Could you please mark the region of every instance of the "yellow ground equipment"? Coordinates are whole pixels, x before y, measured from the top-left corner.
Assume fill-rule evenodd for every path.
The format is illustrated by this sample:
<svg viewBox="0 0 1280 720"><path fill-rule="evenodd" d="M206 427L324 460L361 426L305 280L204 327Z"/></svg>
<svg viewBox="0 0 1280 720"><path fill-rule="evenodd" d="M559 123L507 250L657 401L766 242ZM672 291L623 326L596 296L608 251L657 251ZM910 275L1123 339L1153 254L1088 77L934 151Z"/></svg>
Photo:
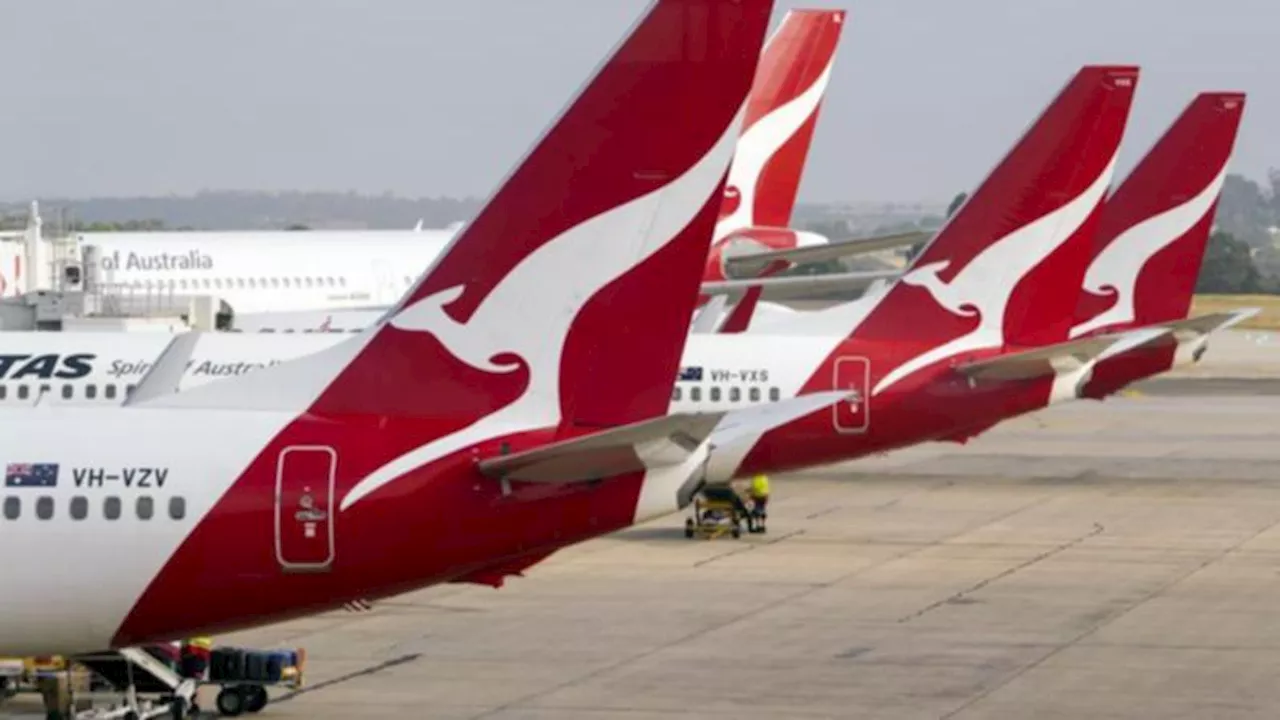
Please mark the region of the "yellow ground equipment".
<svg viewBox="0 0 1280 720"><path fill-rule="evenodd" d="M727 485L714 485L705 487L694 499L692 516L687 518L685 524L685 534L687 538L699 537L710 539L720 537L727 533L736 538L740 538L743 522L747 516L747 506L735 489Z"/></svg>

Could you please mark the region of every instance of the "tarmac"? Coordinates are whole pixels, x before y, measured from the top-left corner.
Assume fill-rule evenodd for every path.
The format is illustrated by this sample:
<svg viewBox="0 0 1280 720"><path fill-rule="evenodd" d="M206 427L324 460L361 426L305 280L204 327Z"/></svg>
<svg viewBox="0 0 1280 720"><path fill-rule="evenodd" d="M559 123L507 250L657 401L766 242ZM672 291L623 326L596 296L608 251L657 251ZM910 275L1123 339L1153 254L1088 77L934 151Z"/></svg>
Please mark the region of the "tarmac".
<svg viewBox="0 0 1280 720"><path fill-rule="evenodd" d="M1234 333L1210 350L1200 367L1146 383L1118 398L1070 403L1007 423L966 445L930 444L773 481L768 534L709 540L685 540L679 514L562 551L500 589L445 585L377 604L368 612L338 612L218 639L226 644L307 648L307 688L276 696L262 718L424 717L446 719L895 718L1273 718L1280 703L1280 395L1280 342Z"/></svg>

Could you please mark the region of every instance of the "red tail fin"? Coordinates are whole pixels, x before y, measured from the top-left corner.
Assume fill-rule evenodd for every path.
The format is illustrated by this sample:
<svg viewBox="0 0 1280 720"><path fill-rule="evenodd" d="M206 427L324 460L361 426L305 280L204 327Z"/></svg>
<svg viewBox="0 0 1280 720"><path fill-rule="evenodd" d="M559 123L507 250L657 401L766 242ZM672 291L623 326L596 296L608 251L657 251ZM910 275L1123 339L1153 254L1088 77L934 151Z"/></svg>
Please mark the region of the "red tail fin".
<svg viewBox="0 0 1280 720"><path fill-rule="evenodd" d="M1234 92L1201 93L1187 107L1105 203L1094 245L1094 252L1078 302L1073 336L1172 321L1187 316L1245 103L1245 94Z"/></svg>
<svg viewBox="0 0 1280 720"><path fill-rule="evenodd" d="M225 404L256 408L289 395L310 413L436 418L443 434L466 426L473 436L564 424L615 425L665 413L685 340L725 178L771 12L773 0L656 0L579 94L383 323L330 350L224 383L173 396L178 404L209 403L210 395L237 396Z"/></svg>
<svg viewBox="0 0 1280 720"><path fill-rule="evenodd" d="M1139 72L1132 66L1083 67L970 198L959 209L876 306L858 330L858 337L892 340L886 363L872 373L883 375L875 387L876 392L924 366L984 348L1044 344L1066 339L1093 231L1092 221L1109 185Z"/></svg>
<svg viewBox="0 0 1280 720"><path fill-rule="evenodd" d="M803 170L846 16L844 11L814 10L793 10L788 13L764 50L748 101L743 131L731 168L716 234L720 238L730 231L749 226L785 227L790 223Z"/></svg>

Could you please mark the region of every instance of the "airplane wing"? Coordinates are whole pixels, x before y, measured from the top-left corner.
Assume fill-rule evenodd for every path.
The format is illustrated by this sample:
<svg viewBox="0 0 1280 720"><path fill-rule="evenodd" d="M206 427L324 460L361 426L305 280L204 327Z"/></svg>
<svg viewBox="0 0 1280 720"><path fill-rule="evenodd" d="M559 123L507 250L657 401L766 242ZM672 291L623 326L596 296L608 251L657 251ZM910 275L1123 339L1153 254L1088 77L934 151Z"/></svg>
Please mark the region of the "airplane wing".
<svg viewBox="0 0 1280 720"><path fill-rule="evenodd" d="M961 364L956 367L957 371L971 379L1001 381L1031 379L1077 370L1089 364L1133 349L1172 331L1166 327L1153 327L1083 338L1036 349L993 357Z"/></svg>
<svg viewBox="0 0 1280 720"><path fill-rule="evenodd" d="M805 395L783 401L723 412L701 413L677 413L606 430L517 453L483 459L479 464L480 473L495 479L542 483L568 483L594 480L682 463L705 443L718 447L790 422L848 397L850 390Z"/></svg>
<svg viewBox="0 0 1280 720"><path fill-rule="evenodd" d="M709 296L726 295L731 300L739 300L751 287L761 287L761 300L800 299L863 292L877 281L895 278L901 273L897 270L885 270L802 276L744 279L708 282L701 284L701 294Z"/></svg>
<svg viewBox="0 0 1280 720"><path fill-rule="evenodd" d="M934 233L919 231L874 237L851 239L790 249L744 254L727 257L723 260L725 273L732 278L754 278L773 263L780 260L796 265L820 262L870 253L893 248L914 245L928 240Z"/></svg>

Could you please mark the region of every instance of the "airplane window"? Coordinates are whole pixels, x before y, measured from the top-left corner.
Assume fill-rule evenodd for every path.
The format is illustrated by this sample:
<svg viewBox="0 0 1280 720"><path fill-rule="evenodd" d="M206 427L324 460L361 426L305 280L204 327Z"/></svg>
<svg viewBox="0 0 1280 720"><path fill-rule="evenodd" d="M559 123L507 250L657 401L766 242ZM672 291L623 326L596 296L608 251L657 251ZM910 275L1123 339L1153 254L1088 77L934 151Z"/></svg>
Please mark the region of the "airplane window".
<svg viewBox="0 0 1280 720"><path fill-rule="evenodd" d="M236 284L238 288L244 288L245 286L245 282L244 278L237 278L236 280Z"/></svg>
<svg viewBox="0 0 1280 720"><path fill-rule="evenodd" d="M143 520L148 520L152 518L154 511L154 504L153 499L149 496L141 496L137 498L136 507L136 512L139 518Z"/></svg>
<svg viewBox="0 0 1280 720"><path fill-rule="evenodd" d="M769 391L769 395L770 401L775 402L780 401L780 392L779 388L775 387L771 387Z"/></svg>
<svg viewBox="0 0 1280 720"><path fill-rule="evenodd" d="M222 282L221 278L218 278L213 281L215 288L220 289L222 288Z"/></svg>
<svg viewBox="0 0 1280 720"><path fill-rule="evenodd" d="M751 402L758 402L760 399L760 389L757 387L751 387L749 390L749 398Z"/></svg>
<svg viewBox="0 0 1280 720"><path fill-rule="evenodd" d="M18 386L18 399L28 399L29 395L29 389L27 385L23 384L23 385Z"/></svg>
<svg viewBox="0 0 1280 720"><path fill-rule="evenodd" d="M47 384L41 384L39 390L39 394L42 395L49 393L51 389L51 386Z"/></svg>
<svg viewBox="0 0 1280 720"><path fill-rule="evenodd" d="M202 282L203 286L205 289L209 289L211 286L211 282L208 278L204 278Z"/></svg>
<svg viewBox="0 0 1280 720"><path fill-rule="evenodd" d="M729 401L735 403L740 401L741 397L741 392L740 387L734 386L729 389Z"/></svg>
<svg viewBox="0 0 1280 720"><path fill-rule="evenodd" d="M695 402L699 402L701 399L701 386L695 386L690 389L690 401Z"/></svg>
<svg viewBox="0 0 1280 720"><path fill-rule="evenodd" d="M346 281L345 277L340 276L338 279L339 286L344 287L346 286Z"/></svg>
<svg viewBox="0 0 1280 720"><path fill-rule="evenodd" d="M279 287L280 283L279 279L277 278L271 278L271 283L272 287Z"/></svg>
<svg viewBox="0 0 1280 720"><path fill-rule="evenodd" d="M248 281L248 287L253 288L257 287L256 286L256 282L254 278L249 278Z"/></svg>
<svg viewBox="0 0 1280 720"><path fill-rule="evenodd" d="M63 384L61 389L62 393L62 397L65 399L71 399L73 395L74 391L74 387L69 384Z"/></svg>
<svg viewBox="0 0 1280 720"><path fill-rule="evenodd" d="M36 502L36 516L42 520L48 520L52 518L54 510L54 501L52 497L48 496L40 496Z"/></svg>
<svg viewBox="0 0 1280 720"><path fill-rule="evenodd" d="M0 385L0 400L5 399L7 392L7 386L3 385Z"/></svg>
<svg viewBox="0 0 1280 720"><path fill-rule="evenodd" d="M104 397L107 399L114 399L116 396L116 384L108 384L104 386Z"/></svg>
<svg viewBox="0 0 1280 720"><path fill-rule="evenodd" d="M97 389L95 384L91 384L85 387L85 397L88 399L96 399Z"/></svg>
<svg viewBox="0 0 1280 720"><path fill-rule="evenodd" d="M185 498L179 497L171 497L169 503L169 514L172 520L182 520L185 516Z"/></svg>
<svg viewBox="0 0 1280 720"><path fill-rule="evenodd" d="M677 402L681 400L682 392L682 388L678 386L674 386L672 391L672 395L671 400Z"/></svg>
<svg viewBox="0 0 1280 720"><path fill-rule="evenodd" d="M88 511L88 501L86 497L82 496L76 496L71 499L69 507L70 516L74 520L83 520L87 517Z"/></svg>
<svg viewBox="0 0 1280 720"><path fill-rule="evenodd" d="M135 385L131 384L126 387L125 393L126 397L131 396L136 387Z"/></svg>
<svg viewBox="0 0 1280 720"><path fill-rule="evenodd" d="M721 397L721 388L718 386L712 386L709 391L709 397L711 402L719 402Z"/></svg>
<svg viewBox="0 0 1280 720"><path fill-rule="evenodd" d="M309 277L305 278L305 284L307 288L309 288L313 287L313 278Z"/></svg>
<svg viewBox="0 0 1280 720"><path fill-rule="evenodd" d="M19 497L5 497L3 508L4 517L8 520L16 520L20 518L21 505L21 501Z"/></svg>
<svg viewBox="0 0 1280 720"><path fill-rule="evenodd" d="M122 504L120 498L116 496L108 496L104 502L104 515L107 520L117 520L121 516Z"/></svg>
<svg viewBox="0 0 1280 720"><path fill-rule="evenodd" d="M179 282L179 287L184 290L188 288L188 283L186 279L181 279Z"/></svg>

